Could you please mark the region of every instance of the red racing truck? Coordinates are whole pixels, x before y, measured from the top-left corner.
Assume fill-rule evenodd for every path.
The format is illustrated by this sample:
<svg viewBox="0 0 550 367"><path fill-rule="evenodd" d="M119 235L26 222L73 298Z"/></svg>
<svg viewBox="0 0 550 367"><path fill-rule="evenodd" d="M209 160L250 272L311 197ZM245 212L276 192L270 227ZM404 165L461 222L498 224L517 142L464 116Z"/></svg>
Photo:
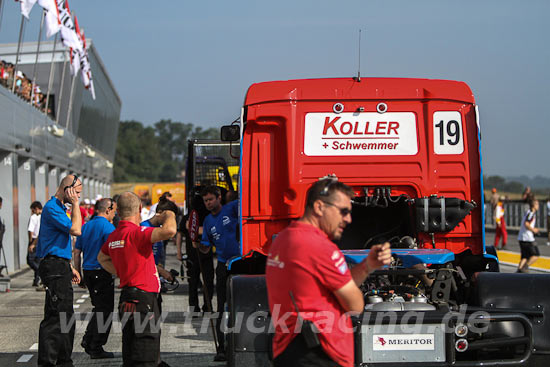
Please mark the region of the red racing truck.
<svg viewBox="0 0 550 367"><path fill-rule="evenodd" d="M338 243L351 267L367 256L370 245L387 241L392 245L393 261L390 267L374 272L361 287L366 303L364 315L354 318L356 366L547 366L550 362L550 326L546 319L550 305L550 275L508 274L487 270L498 269L496 257L487 252L484 241L484 209L479 120L473 93L465 83L445 80L390 78L336 78L280 81L253 84L246 94L240 124L222 127L222 141L240 141L240 167L239 178L241 255L227 263L232 275L228 281L227 328L228 362L230 366L269 366L271 331L264 272L266 256L272 241L283 228L303 214L306 192L310 185L321 178L332 174L354 189L352 220ZM410 346L422 337L425 344ZM228 149L237 150L233 142Z"/></svg>

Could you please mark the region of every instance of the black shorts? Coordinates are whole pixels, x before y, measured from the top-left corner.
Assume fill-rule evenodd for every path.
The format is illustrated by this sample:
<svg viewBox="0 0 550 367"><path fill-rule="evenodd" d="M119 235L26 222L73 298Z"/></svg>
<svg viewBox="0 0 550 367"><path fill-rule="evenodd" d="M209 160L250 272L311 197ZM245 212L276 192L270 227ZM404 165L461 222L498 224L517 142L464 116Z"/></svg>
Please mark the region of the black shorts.
<svg viewBox="0 0 550 367"><path fill-rule="evenodd" d="M538 248L535 242L531 242L519 241L521 252L521 256L522 260L523 258L527 259L533 256L540 256L540 253Z"/></svg>

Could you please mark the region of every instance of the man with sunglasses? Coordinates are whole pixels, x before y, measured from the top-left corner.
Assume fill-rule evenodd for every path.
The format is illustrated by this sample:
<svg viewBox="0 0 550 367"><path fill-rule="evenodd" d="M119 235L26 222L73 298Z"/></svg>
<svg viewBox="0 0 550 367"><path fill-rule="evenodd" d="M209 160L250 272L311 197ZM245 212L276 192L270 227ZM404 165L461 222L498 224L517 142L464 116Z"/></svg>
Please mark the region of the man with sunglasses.
<svg viewBox="0 0 550 367"><path fill-rule="evenodd" d="M37 247L37 256L42 259L39 266L39 275L47 290L44 311L44 318L41 323L39 333L38 366L73 366L71 356L73 347L75 328L74 322L67 331L67 324L73 317L73 289L71 283L80 284L80 274L71 265L72 245L71 236L81 236L82 220L79 205L79 200L82 189L82 183L76 175L69 175L63 178L55 194L45 205L42 212ZM71 204L71 218L67 217L65 204ZM62 319L67 320L64 325L60 324Z"/></svg>
<svg viewBox="0 0 550 367"><path fill-rule="evenodd" d="M274 367L309 366L353 366L354 351L353 333L349 313L359 313L363 311L364 303L363 295L359 287L366 279L368 274L391 261L391 252L389 243L372 246L366 259L352 268L348 269L344 256L333 241L340 239L346 226L351 223L351 199L354 195L353 189L332 177L316 182L307 192L305 214L279 233L269 249L266 270L266 277L269 305L275 330L273 341ZM304 324L304 331L298 325L304 320L309 320Z"/></svg>
<svg viewBox="0 0 550 367"><path fill-rule="evenodd" d="M113 352L107 352L102 348L107 342L112 322L111 314L114 308L114 282L112 274L103 269L96 258L103 244L115 229L112 222L116 212L116 203L110 198L99 199L96 205L96 216L83 226L81 235L76 242L73 253L75 268L80 274L81 268L81 252L83 256L83 267L84 282L89 291L93 309L93 314L89 322L81 343L86 353L90 355L91 359L114 358Z"/></svg>

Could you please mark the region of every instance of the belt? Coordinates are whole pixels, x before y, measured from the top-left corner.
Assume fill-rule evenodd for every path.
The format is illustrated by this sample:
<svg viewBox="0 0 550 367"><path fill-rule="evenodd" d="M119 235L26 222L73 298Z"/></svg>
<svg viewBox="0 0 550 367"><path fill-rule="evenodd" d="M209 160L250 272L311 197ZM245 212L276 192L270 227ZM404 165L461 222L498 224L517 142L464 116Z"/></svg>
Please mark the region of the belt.
<svg viewBox="0 0 550 367"><path fill-rule="evenodd" d="M136 287L131 287L127 286L122 288L122 291L135 292L141 293L149 295L156 295L159 293L153 292L151 292L145 291Z"/></svg>
<svg viewBox="0 0 550 367"><path fill-rule="evenodd" d="M44 258L44 260L47 259L64 260L63 261L70 263L70 259L65 258L54 255L49 254L51 255L46 255Z"/></svg>

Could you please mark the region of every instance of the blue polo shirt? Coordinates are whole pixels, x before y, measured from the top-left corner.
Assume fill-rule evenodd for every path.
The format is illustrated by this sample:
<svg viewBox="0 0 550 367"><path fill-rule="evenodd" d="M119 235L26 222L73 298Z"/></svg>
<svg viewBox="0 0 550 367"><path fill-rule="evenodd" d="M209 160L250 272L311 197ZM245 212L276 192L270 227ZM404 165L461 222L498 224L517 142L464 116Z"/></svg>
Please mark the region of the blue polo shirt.
<svg viewBox="0 0 550 367"><path fill-rule="evenodd" d="M67 215L66 208L60 200L53 196L45 205L43 209L40 224L40 234L38 238L37 249L37 256L42 259L48 255L52 255L67 259L71 259L72 249L70 230L72 226L72 221Z"/></svg>
<svg viewBox="0 0 550 367"><path fill-rule="evenodd" d="M203 223L203 231L201 243L206 246L215 246L218 261L224 263L234 256L240 255L240 245L237 236L238 215L239 203L237 199L223 206L221 210L217 215L209 214L205 219Z"/></svg>
<svg viewBox="0 0 550 367"><path fill-rule="evenodd" d="M157 265L162 263L162 259L164 252L164 246L162 241L158 241L152 245L152 247L154 258L155 264ZM154 227L149 220L147 220L140 223L140 226L147 227Z"/></svg>
<svg viewBox="0 0 550 367"><path fill-rule="evenodd" d="M100 216L96 216L82 227L82 235L77 240L75 247L83 252L83 263L82 268L85 270L98 270L102 268L97 259L98 254L102 246L106 241L108 237L115 229L114 225L109 222L105 217Z"/></svg>

